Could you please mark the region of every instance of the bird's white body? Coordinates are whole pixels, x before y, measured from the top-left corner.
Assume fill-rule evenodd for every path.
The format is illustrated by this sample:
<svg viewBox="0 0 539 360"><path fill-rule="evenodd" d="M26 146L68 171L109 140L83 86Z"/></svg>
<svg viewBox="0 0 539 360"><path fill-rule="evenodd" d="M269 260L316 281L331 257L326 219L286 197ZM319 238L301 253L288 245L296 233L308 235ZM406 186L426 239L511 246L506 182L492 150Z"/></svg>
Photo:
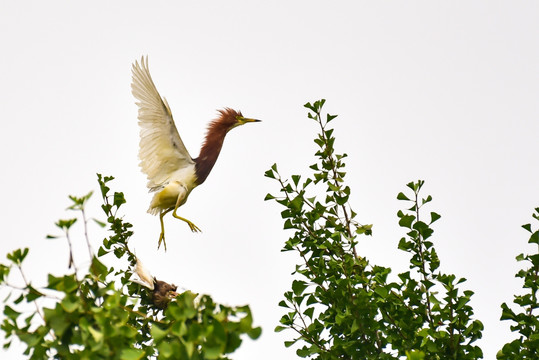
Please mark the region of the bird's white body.
<svg viewBox="0 0 539 360"><path fill-rule="evenodd" d="M171 180L161 187L157 188L148 210L149 213L155 215L174 207L183 205L186 201L191 191L197 186L196 182L195 165L193 164L175 171L170 177Z"/></svg>

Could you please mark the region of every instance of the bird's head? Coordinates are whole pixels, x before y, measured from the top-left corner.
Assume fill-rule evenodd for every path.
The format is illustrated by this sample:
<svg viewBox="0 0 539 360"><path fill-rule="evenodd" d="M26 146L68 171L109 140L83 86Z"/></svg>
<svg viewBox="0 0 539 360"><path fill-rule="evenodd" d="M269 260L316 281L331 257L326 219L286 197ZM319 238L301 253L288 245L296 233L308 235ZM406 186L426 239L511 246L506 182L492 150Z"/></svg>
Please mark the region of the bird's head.
<svg viewBox="0 0 539 360"><path fill-rule="evenodd" d="M260 122L260 120L249 118L244 117L240 111L237 111L230 108L226 108L219 111L220 117L216 120L216 124L222 126L227 132L236 127L247 123Z"/></svg>
<svg viewBox="0 0 539 360"><path fill-rule="evenodd" d="M197 185L201 185L205 180L213 167L219 155L225 136L231 129L247 123L259 122L260 120L248 118L244 117L241 112L229 108L225 108L219 111L219 116L209 124L207 133L199 155L195 160L196 164L196 171Z"/></svg>
<svg viewBox="0 0 539 360"><path fill-rule="evenodd" d="M176 291L178 287L173 284L169 284L163 281L158 280L154 278L154 288L152 296L152 300L155 306L160 309L165 309L170 301L178 295Z"/></svg>

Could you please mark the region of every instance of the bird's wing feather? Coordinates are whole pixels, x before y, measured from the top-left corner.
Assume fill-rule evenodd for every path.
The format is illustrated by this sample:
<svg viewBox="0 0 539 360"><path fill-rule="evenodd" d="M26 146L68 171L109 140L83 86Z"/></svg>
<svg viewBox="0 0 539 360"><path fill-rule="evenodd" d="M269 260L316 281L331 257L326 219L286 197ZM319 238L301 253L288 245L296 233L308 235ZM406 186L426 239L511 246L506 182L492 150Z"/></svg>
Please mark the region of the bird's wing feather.
<svg viewBox="0 0 539 360"><path fill-rule="evenodd" d="M152 191L163 186L170 180L170 175L181 169L194 164L193 160L186 148L176 128L168 103L158 92L149 72L147 58L142 57L140 64L136 61L133 65L132 70L133 79L131 87L132 93L137 100L140 131L140 146L139 155L141 168L148 178L148 186Z"/></svg>

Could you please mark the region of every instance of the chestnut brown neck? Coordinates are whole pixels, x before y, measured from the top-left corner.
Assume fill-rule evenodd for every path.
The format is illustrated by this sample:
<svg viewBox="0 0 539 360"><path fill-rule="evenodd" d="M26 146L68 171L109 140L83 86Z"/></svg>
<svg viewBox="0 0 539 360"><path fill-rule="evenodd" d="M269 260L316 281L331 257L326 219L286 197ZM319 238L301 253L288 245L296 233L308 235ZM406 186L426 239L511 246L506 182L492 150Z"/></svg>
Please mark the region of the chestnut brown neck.
<svg viewBox="0 0 539 360"><path fill-rule="evenodd" d="M218 111L220 116L209 124L208 130L198 158L194 159L196 166L197 185L201 185L206 179L213 167L221 151L225 136L229 130L238 125L238 118L242 116L241 112L228 108L226 108Z"/></svg>
<svg viewBox="0 0 539 360"><path fill-rule="evenodd" d="M200 152L199 156L194 160L196 164L196 169L197 185L200 185L204 182L211 171L220 153L228 128L224 126L217 121L214 121L210 126L203 145Z"/></svg>

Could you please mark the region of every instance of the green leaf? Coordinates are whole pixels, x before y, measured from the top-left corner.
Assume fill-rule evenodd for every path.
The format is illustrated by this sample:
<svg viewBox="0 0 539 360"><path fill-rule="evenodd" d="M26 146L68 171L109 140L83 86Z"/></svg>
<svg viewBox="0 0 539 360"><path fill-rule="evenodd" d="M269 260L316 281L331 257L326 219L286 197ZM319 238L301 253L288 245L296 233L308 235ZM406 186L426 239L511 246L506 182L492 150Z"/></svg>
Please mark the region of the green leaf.
<svg viewBox="0 0 539 360"><path fill-rule="evenodd" d="M204 349L204 358L210 360L218 359L222 353L223 350L221 345L210 346L206 345L203 349Z"/></svg>
<svg viewBox="0 0 539 360"><path fill-rule="evenodd" d="M8 276L10 271L10 267L6 266L2 264L0 264L0 284L5 281L5 280ZM6 302L5 300L4 303Z"/></svg>
<svg viewBox="0 0 539 360"><path fill-rule="evenodd" d="M314 295L315 294L311 294L307 299L306 305L308 306L314 304L318 303L318 301Z"/></svg>
<svg viewBox="0 0 539 360"><path fill-rule="evenodd" d="M69 229L77 220L76 218L71 218L73 219L62 219L55 223L55 225L65 231Z"/></svg>
<svg viewBox="0 0 539 360"><path fill-rule="evenodd" d="M90 333L96 342L101 342L104 336L103 337L103 333L95 329L91 326L89 326L88 329Z"/></svg>
<svg viewBox="0 0 539 360"><path fill-rule="evenodd" d="M109 252L102 246L100 246L98 250L98 252L97 256L100 257L101 257L107 254Z"/></svg>
<svg viewBox="0 0 539 360"><path fill-rule="evenodd" d="M106 266L94 256L92 259L90 270L92 274L97 276L103 279L109 272L108 267Z"/></svg>
<svg viewBox="0 0 539 360"><path fill-rule="evenodd" d="M62 290L67 293L71 293L76 291L79 287L79 283L75 277L75 275L64 275L63 279L62 280Z"/></svg>
<svg viewBox="0 0 539 360"><path fill-rule="evenodd" d="M283 229L292 229L294 228L294 224L293 226L291 219L286 219L284 225Z"/></svg>
<svg viewBox="0 0 539 360"><path fill-rule="evenodd" d="M388 291L386 288L382 287L376 287L374 290L374 292L380 296L381 298L385 298L387 297L389 292Z"/></svg>
<svg viewBox="0 0 539 360"><path fill-rule="evenodd" d="M252 339L255 340L259 338L262 332L262 331L261 327L257 327L255 328L254 328L248 332L247 331L247 335Z"/></svg>
<svg viewBox="0 0 539 360"><path fill-rule="evenodd" d="M93 221L101 227L103 228L106 227L106 223L105 223L94 218L92 218Z"/></svg>
<svg viewBox="0 0 539 360"><path fill-rule="evenodd" d="M372 235L372 229L373 225L372 224L369 224L360 226L356 229L356 233L359 234L364 234L368 236Z"/></svg>
<svg viewBox="0 0 539 360"><path fill-rule="evenodd" d="M303 313L303 314L311 319L313 318L314 308L315 307L310 307L306 309Z"/></svg>
<svg viewBox="0 0 539 360"><path fill-rule="evenodd" d="M528 243L530 243L539 244L539 231L536 231L531 235L529 240Z"/></svg>
<svg viewBox="0 0 539 360"><path fill-rule="evenodd" d="M436 221L441 218L441 215L438 214L434 212L429 213L431 214L431 220L430 224L434 223Z"/></svg>
<svg viewBox="0 0 539 360"><path fill-rule="evenodd" d="M144 350L140 349L122 349L120 356L120 360L138 360L142 359L145 355L145 354Z"/></svg>
<svg viewBox="0 0 539 360"><path fill-rule="evenodd" d="M423 205L431 201L432 201L432 196L430 195L428 195L426 199L422 199L422 205Z"/></svg>
<svg viewBox="0 0 539 360"><path fill-rule="evenodd" d="M89 193L81 197L77 197L75 196L69 195L69 199L72 200L73 204L66 209L70 210L80 210L84 209L84 206L87 201L92 196L93 192L94 191L90 191Z"/></svg>
<svg viewBox="0 0 539 360"><path fill-rule="evenodd" d="M297 195L290 203L290 207L294 210L297 211L301 210L301 209L303 205L303 198L301 195Z"/></svg>
<svg viewBox="0 0 539 360"><path fill-rule="evenodd" d="M330 137L331 139L334 129L330 129L328 130L327 130L323 133L325 133L325 137L329 139Z"/></svg>
<svg viewBox="0 0 539 360"><path fill-rule="evenodd" d="M159 357L163 357L165 359L169 359L173 358L174 353L174 349L173 349L171 344L167 342L162 342L158 344Z"/></svg>
<svg viewBox="0 0 539 360"><path fill-rule="evenodd" d="M292 284L292 289L295 295L298 296L302 295L304 291L308 286L308 285L305 281L299 280L294 280Z"/></svg>
<svg viewBox="0 0 539 360"><path fill-rule="evenodd" d="M412 224L416 218L412 215L405 215L403 214L399 221L399 225L402 227L405 227L410 229L412 228Z"/></svg>
<svg viewBox="0 0 539 360"><path fill-rule="evenodd" d="M294 341L284 341L285 348L286 346L287 348L292 346L293 345L298 341L296 340L292 340Z"/></svg>
<svg viewBox="0 0 539 360"><path fill-rule="evenodd" d="M278 326L275 327L274 332L280 332L284 330L288 329L288 327L278 325Z"/></svg>
<svg viewBox="0 0 539 360"><path fill-rule="evenodd" d="M152 337L155 341L157 343L158 343L164 338L167 336L168 332L167 330L163 330L156 325L153 325L151 328L150 332Z"/></svg>
<svg viewBox="0 0 539 360"><path fill-rule="evenodd" d="M73 299L67 296L62 300L61 304L62 308L68 313L72 313L77 310L80 306L80 298L77 298Z"/></svg>
<svg viewBox="0 0 539 360"><path fill-rule="evenodd" d="M126 203L126 201L123 193L121 192L115 192L114 194L114 198L113 203L115 206L119 208L122 204Z"/></svg>
<svg viewBox="0 0 539 360"><path fill-rule="evenodd" d="M264 174L264 176L270 178L275 179L274 171L270 169L271 170L267 170Z"/></svg>
<svg viewBox="0 0 539 360"><path fill-rule="evenodd" d="M4 308L4 315L5 315L12 320L14 320L14 321L18 318L21 313L18 312L8 305L5 305Z"/></svg>
<svg viewBox="0 0 539 360"><path fill-rule="evenodd" d="M401 192L397 195L397 199L399 200L410 201L410 199L402 192Z"/></svg>
<svg viewBox="0 0 539 360"><path fill-rule="evenodd" d="M406 351L407 360L423 360L425 357L425 353L421 351L417 350L414 350L410 351Z"/></svg>
<svg viewBox="0 0 539 360"><path fill-rule="evenodd" d="M502 303L501 308L502 306L502 314L500 320L516 320L516 314L508 307L506 303Z"/></svg>
<svg viewBox="0 0 539 360"><path fill-rule="evenodd" d="M21 265L25 258L28 254L29 250L29 248L25 248L23 249L17 249L12 252L7 254L7 259L11 261L15 264L17 265Z"/></svg>
<svg viewBox="0 0 539 360"><path fill-rule="evenodd" d="M289 307L285 301L283 300L281 300L278 305L285 308L289 308Z"/></svg>

